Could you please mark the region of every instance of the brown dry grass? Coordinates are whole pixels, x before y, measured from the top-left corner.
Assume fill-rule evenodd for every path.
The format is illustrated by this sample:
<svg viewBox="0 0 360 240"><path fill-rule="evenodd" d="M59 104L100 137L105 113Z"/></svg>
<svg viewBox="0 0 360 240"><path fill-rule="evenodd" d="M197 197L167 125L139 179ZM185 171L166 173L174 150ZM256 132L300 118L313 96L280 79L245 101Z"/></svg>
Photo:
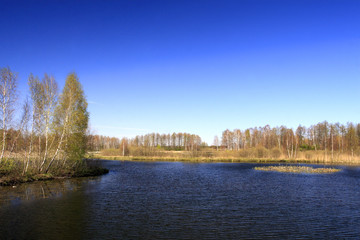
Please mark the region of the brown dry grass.
<svg viewBox="0 0 360 240"><path fill-rule="evenodd" d="M278 172L295 173L300 173L319 174L326 174L335 173L341 171L341 169L333 168L316 168L304 166L267 166L263 167L256 167L253 169L260 171L274 171Z"/></svg>
<svg viewBox="0 0 360 240"><path fill-rule="evenodd" d="M357 154L352 155L348 153L334 152L333 157L332 157L331 152L319 151L298 151L296 157L297 158L288 158L286 154L278 149L266 149L261 147L259 148L244 149L237 151L220 150L216 151L215 149L207 148L197 151L167 151L155 149L151 150L142 150L130 151L129 156L124 156L117 150L105 150L92 156L93 158L113 160L134 160L157 161L182 161L205 162L278 162L301 163L337 164L346 165L360 165L360 156Z"/></svg>

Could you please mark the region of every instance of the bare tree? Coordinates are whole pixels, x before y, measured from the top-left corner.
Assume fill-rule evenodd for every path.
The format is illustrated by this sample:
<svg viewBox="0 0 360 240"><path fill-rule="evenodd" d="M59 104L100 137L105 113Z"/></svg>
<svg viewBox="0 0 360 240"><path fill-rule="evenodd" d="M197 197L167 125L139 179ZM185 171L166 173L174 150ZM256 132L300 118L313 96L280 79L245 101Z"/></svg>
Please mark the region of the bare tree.
<svg viewBox="0 0 360 240"><path fill-rule="evenodd" d="M12 72L9 67L0 69L0 108L1 106L0 114L2 125L2 145L0 159L0 163L3 159L6 146L6 138L7 130L12 123L12 119L15 108L15 104L17 99L17 74Z"/></svg>
<svg viewBox="0 0 360 240"><path fill-rule="evenodd" d="M219 143L219 139L217 135L214 137L214 144L216 147L218 152Z"/></svg>
<svg viewBox="0 0 360 240"><path fill-rule="evenodd" d="M43 96L43 107L44 111L43 113L44 119L45 139L45 143L44 154L42 162L40 166L40 169L42 169L47 159L48 154L49 142L49 130L51 122L51 119L56 105L57 97L57 84L55 81L54 77L45 74L44 78L41 84L44 93Z"/></svg>
<svg viewBox="0 0 360 240"><path fill-rule="evenodd" d="M26 100L23 106L23 110L21 118L19 123L17 132L15 137L12 141L11 146L9 152L8 158L10 158L12 153L14 152L15 146L21 134L23 133L27 126L30 119L30 104L28 100Z"/></svg>

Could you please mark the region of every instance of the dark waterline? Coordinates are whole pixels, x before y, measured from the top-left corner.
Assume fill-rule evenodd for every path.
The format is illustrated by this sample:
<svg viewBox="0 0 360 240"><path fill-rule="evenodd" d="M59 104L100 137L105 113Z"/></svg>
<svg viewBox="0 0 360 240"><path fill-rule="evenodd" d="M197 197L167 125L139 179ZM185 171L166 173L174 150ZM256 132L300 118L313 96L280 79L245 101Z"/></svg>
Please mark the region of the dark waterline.
<svg viewBox="0 0 360 240"><path fill-rule="evenodd" d="M360 237L360 167L343 167L339 173L314 175L308 174L293 174L256 171L252 169L263 164L221 163L136 162L103 161L104 167L109 168L111 173L100 177L42 182L21 185L15 188L7 187L0 187L0 239L211 239L278 238L322 238L331 239Z"/></svg>

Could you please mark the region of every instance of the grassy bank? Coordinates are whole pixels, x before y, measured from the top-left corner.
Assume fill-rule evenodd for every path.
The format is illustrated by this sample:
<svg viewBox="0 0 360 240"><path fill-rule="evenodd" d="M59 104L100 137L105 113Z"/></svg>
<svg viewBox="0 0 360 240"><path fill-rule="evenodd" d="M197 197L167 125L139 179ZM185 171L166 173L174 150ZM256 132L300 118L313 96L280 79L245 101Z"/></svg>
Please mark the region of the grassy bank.
<svg viewBox="0 0 360 240"><path fill-rule="evenodd" d="M66 166L62 168L58 168L54 169L48 173L40 173L35 169L30 169L25 175L22 171L22 161L11 159L13 160L8 160L1 165L0 170L0 186L12 186L27 182L42 181L47 180L68 178L81 177L97 176L105 174L109 172L109 170L101 167L96 162L84 160L82 163L74 164L70 167Z"/></svg>

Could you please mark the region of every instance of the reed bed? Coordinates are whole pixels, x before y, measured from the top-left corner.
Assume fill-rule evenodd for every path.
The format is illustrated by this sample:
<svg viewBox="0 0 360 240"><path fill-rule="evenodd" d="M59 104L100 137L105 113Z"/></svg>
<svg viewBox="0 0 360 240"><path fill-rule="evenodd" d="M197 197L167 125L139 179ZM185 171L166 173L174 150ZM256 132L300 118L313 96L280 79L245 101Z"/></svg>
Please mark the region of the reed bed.
<svg viewBox="0 0 360 240"><path fill-rule="evenodd" d="M317 174L328 174L335 173L341 171L341 169L335 168L317 168L305 166L265 166L263 167L256 167L253 169L260 171L272 171L288 173L298 173Z"/></svg>

